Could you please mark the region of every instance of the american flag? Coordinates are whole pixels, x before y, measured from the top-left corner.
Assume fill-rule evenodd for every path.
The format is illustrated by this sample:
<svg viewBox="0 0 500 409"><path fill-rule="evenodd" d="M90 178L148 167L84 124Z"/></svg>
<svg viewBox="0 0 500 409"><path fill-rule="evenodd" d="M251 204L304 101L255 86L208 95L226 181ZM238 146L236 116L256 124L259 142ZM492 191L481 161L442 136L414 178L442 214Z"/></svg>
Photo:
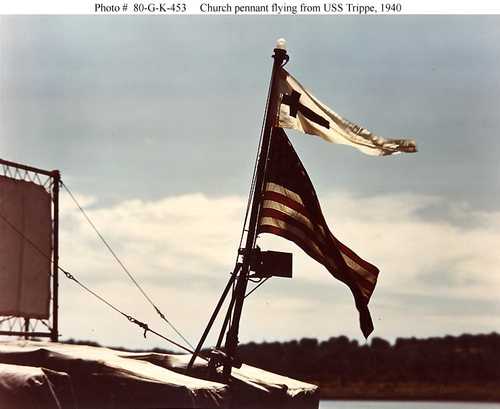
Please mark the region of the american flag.
<svg viewBox="0 0 500 409"><path fill-rule="evenodd" d="M361 330L366 338L373 331L373 325L368 308L368 303L375 287L379 270L373 265L362 259L346 246L333 236L327 225L321 210L320 205L312 184L300 160L283 130L275 127L272 134L265 182L259 215L258 233L271 233L292 241L314 259L325 266L333 276L346 284L352 291L360 317Z"/></svg>

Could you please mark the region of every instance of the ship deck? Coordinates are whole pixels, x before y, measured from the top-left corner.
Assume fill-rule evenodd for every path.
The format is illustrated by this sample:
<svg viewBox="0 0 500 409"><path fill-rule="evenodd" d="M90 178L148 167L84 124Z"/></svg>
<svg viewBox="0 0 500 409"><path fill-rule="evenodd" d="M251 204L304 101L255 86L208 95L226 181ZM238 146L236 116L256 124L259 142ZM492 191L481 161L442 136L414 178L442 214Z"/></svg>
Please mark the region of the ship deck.
<svg viewBox="0 0 500 409"><path fill-rule="evenodd" d="M145 408L269 408L276 409L295 408L299 409L317 408L319 404L318 388L314 385L299 381L243 364L240 369L234 367L228 384L202 379L207 363L198 357L190 376L185 374L190 355L163 354L155 353L130 353L109 348L34 341L9 341L0 343L0 401L5 407L16 408L98 409Z"/></svg>

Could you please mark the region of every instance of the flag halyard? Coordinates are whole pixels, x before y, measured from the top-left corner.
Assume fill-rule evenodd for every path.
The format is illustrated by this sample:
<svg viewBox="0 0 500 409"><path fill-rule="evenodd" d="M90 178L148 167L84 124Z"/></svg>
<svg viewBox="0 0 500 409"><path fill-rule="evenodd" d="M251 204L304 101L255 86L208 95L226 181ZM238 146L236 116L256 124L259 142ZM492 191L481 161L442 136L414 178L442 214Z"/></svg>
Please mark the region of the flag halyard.
<svg viewBox="0 0 500 409"><path fill-rule="evenodd" d="M374 330L368 307L368 303L375 287L379 270L373 265L364 260L333 236L324 218L313 186L300 160L282 128L274 128L271 140L268 165L261 203L257 233L268 233L280 236L293 242L314 259L325 266L333 276L343 282L351 289L360 315L360 325L365 338Z"/></svg>
<svg viewBox="0 0 500 409"><path fill-rule="evenodd" d="M366 154L377 156L384 156L404 152L417 152L415 141L407 139L387 139L376 135L366 129L347 120L329 108L315 97L285 70L281 69L279 73L279 86L281 97L278 120L278 127L293 129L301 132L318 136L330 142L349 145L356 148Z"/></svg>

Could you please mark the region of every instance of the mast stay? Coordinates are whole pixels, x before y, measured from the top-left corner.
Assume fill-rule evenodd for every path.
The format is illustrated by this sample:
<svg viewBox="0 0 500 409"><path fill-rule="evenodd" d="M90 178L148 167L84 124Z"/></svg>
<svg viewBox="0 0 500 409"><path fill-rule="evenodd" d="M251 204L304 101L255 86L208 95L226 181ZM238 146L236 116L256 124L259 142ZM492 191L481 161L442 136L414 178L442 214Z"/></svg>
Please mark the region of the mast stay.
<svg viewBox="0 0 500 409"><path fill-rule="evenodd" d="M187 368L188 372L192 367L203 346L205 340L214 322L227 295L229 288L233 287L232 297L223 323L215 350L212 356L211 368L219 363L223 363L223 376L226 381L230 377L232 366L238 366L236 358L240 320L254 254L256 249L257 227L261 195L265 178L266 168L273 127L276 122L279 95L277 87L277 71L288 62L289 58L286 51L285 40L279 39L272 57L274 59L264 119L264 125L260 140L249 198L239 247L234 269L223 293L193 354ZM221 346L224 333L228 327L223 351L217 351ZM241 246L246 232L245 247ZM247 220L250 213L250 218L246 229ZM220 361L221 352L223 357Z"/></svg>

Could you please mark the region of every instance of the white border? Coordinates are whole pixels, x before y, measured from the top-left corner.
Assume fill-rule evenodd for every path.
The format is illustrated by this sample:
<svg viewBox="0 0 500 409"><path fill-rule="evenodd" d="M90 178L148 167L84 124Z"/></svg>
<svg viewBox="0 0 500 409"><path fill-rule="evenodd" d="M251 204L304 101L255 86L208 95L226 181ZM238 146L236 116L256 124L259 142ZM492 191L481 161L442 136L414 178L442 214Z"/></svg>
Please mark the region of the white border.
<svg viewBox="0 0 500 409"><path fill-rule="evenodd" d="M471 1L457 0L358 0L341 1L331 0L291 0L287 1L277 0L110 0L0 0L0 15L26 15L30 14L41 15L185 15L317 15L391 15L426 14L500 14L500 0L475 0ZM306 12L301 10L301 4L309 6L319 6L319 11ZM289 6L287 11L280 11L272 4ZM382 4L393 4L397 5L391 10L384 10ZM262 6L260 11L255 9L255 6ZM332 9L331 4L336 4L335 10ZM177 9L169 9L173 4ZM328 12L324 8L331 8Z"/></svg>

